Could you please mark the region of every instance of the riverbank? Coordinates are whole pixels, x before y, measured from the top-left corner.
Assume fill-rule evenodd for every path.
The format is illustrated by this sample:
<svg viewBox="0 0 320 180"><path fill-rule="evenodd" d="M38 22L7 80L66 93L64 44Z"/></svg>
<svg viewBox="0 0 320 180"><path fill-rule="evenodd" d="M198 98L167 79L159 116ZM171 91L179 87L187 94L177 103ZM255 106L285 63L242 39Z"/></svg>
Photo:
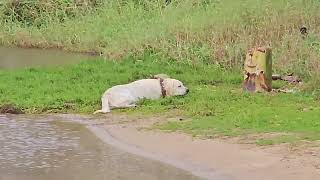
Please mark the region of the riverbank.
<svg viewBox="0 0 320 180"><path fill-rule="evenodd" d="M181 121L172 122L156 125L156 129L175 131L182 131L197 136L207 137L224 136L240 136L254 134L274 133L278 136L261 136L256 138L256 143L263 145L287 142L296 142L302 140L318 140L320 131L318 117L320 116L319 97L309 92L283 93L250 94L242 92L241 86L242 80L241 72L236 70L231 71L223 69L217 65L176 61L162 58L153 54L147 54L143 57L125 59L120 62L113 62L100 59L85 61L80 64L49 68L32 68L17 70L0 70L0 81L5 83L0 83L0 106L4 107L10 104L28 114L39 113L79 113L90 114L101 107L100 98L104 91L114 85L127 83L138 79L147 78L154 74L165 73L184 82L191 92L185 97L171 97L153 101L145 100L140 102L138 108L119 110L112 111L118 113L124 112L130 115L181 117ZM276 83L275 87L281 85Z"/></svg>
<svg viewBox="0 0 320 180"><path fill-rule="evenodd" d="M305 142L298 145L286 144L263 147L248 143L248 139L242 140L235 138L231 138L223 139L219 138L215 139L205 139L193 138L192 136L177 132L171 133L165 133L161 131L147 130L153 125L162 121L166 121L169 119L155 118L149 118L145 119L135 118L129 118L125 116L109 115L99 117L99 125L94 125L93 132L100 133L101 138L107 138L100 132L103 127L108 135L113 141L108 140L107 143L117 144L121 146L115 146L130 152L137 153L141 156L165 162L192 172L196 175L209 179L217 179L215 178L238 180L253 180L260 179L264 180L287 179L298 180L302 179L311 180L320 178L320 165L319 142L310 144ZM104 119L109 122L103 125Z"/></svg>
<svg viewBox="0 0 320 180"><path fill-rule="evenodd" d="M318 118L320 114L319 68L320 64L318 21L319 17L320 3L315 1L307 3L303 0L294 0L286 2L275 0L258 2L254 0L236 2L229 0L221 1L176 1L166 4L156 1L152 4L145 1L113 1L78 4L73 1L40 1L36 0L24 3L4 3L0 5L0 22L3 27L0 31L0 44L8 46L47 48L53 47L69 51L102 53L108 61L101 58L88 62L56 68L33 68L11 71L0 71L0 111L21 110L26 113L91 113L100 108L100 98L102 93L111 86L131 82L138 79L147 78L154 74L165 73L184 82L192 92L188 96L181 98L166 98L155 101L142 101L136 109L113 111L131 114L175 116L183 116L182 121L162 124L155 128L173 131L181 131L197 136L207 137L273 133L279 136L257 138L255 142L262 145L320 139L320 124ZM244 94L241 89L243 60L248 49L260 45L271 45L273 49L273 71L280 74L293 72L304 80L303 91L291 94L272 93L266 94ZM302 35L300 29L305 24L309 35ZM276 88L284 85L275 83Z"/></svg>

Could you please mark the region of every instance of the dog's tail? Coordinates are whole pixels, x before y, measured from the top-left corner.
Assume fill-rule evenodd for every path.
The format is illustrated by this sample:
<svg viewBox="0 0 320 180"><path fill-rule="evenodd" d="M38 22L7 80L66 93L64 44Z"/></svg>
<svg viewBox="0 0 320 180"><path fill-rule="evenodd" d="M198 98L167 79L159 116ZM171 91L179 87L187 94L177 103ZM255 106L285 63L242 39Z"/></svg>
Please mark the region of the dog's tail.
<svg viewBox="0 0 320 180"><path fill-rule="evenodd" d="M104 113L108 113L110 112L110 108L109 104L108 97L104 95L101 99L102 103L102 109L100 110L95 111L93 114Z"/></svg>

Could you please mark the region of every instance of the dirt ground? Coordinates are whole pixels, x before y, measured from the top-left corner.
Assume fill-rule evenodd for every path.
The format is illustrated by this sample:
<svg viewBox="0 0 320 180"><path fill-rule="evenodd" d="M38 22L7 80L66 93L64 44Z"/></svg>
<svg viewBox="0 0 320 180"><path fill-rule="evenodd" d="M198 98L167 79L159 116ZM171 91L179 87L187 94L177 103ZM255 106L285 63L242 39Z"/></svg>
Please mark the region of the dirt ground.
<svg viewBox="0 0 320 180"><path fill-rule="evenodd" d="M137 119L136 121L129 120L124 116L119 116L107 115L101 119L108 119L108 123L105 123L104 128L115 138L122 142L136 147L145 151L157 154L185 162L207 167L236 180L302 180L313 180L320 179L320 153L319 142L302 142L297 145L286 144L267 146L258 146L252 143L243 143L246 141L239 141L239 139L204 139L194 138L189 135L175 132L173 133L162 132L157 130L147 130L151 125L162 120L158 118ZM110 124L110 119L115 122Z"/></svg>

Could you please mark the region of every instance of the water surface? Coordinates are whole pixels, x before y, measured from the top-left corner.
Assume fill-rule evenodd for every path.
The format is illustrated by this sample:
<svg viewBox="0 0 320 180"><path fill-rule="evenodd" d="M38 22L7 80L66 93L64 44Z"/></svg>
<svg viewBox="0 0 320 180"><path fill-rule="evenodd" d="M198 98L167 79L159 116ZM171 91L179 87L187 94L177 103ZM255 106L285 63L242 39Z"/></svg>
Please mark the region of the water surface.
<svg viewBox="0 0 320 180"><path fill-rule="evenodd" d="M0 180L194 180L198 179L187 172L162 163L141 158L127 153L103 143L94 135L82 125L75 123L59 121L50 121L45 118L35 118L23 116L4 115L0 115Z"/></svg>
<svg viewBox="0 0 320 180"><path fill-rule="evenodd" d="M68 53L64 52L60 50L56 50L50 49L51 50L40 49L30 49L14 48L10 48L0 47L0 69L14 69L30 67L40 67L57 66L71 64L80 62L84 60L92 59L93 57L82 55L84 54Z"/></svg>

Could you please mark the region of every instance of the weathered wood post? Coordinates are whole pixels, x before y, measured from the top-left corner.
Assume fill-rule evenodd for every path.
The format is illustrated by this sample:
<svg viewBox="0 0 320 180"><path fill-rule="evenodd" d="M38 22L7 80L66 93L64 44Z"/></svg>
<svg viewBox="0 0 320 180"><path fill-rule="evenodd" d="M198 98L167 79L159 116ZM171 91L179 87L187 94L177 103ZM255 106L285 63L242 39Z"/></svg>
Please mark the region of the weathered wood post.
<svg viewBox="0 0 320 180"><path fill-rule="evenodd" d="M258 47L260 48L255 48L250 50L247 54L246 59L244 65L244 78L243 89L247 91L254 92L266 92L264 91L270 92L272 89L272 51L270 47Z"/></svg>

